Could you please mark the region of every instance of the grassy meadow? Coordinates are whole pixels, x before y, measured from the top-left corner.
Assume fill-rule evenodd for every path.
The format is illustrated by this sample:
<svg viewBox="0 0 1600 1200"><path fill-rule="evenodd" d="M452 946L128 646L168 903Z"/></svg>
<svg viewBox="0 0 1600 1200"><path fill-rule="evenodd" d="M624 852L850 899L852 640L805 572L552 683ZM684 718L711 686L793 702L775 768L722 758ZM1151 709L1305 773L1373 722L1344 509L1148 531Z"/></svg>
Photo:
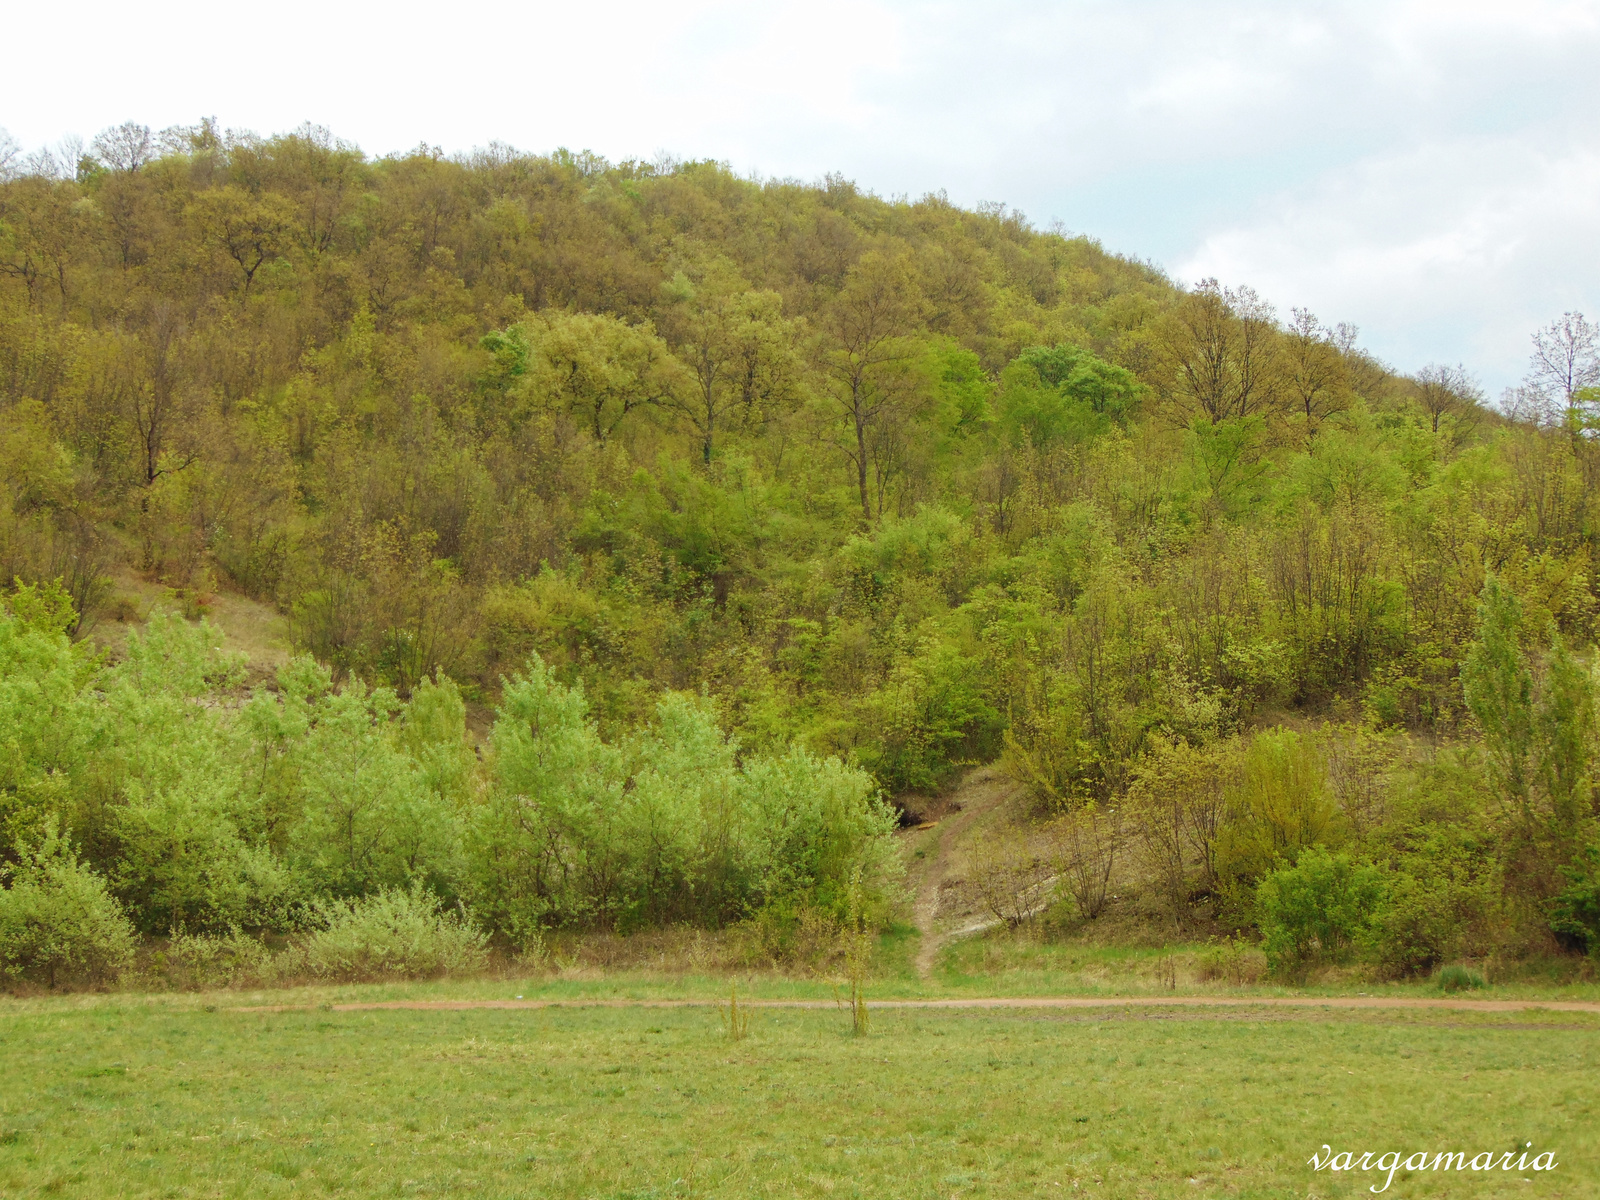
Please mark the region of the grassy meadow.
<svg viewBox="0 0 1600 1200"><path fill-rule="evenodd" d="M737 1042L717 1007L335 1011L330 1002L408 997L568 998L661 994L641 981L515 981L172 996L111 995L5 1001L0 1020L0 1196L161 1197L392 1196L603 1197L1323 1197L1366 1195L1381 1175L1313 1173L1305 1160L1325 1143L1356 1151L1554 1149L1555 1171L1395 1175L1391 1196L1587 1197L1600 1190L1596 1120L1600 1017L1585 1014L1237 1009L876 1010L867 1036L854 1036L844 1010L757 1008ZM787 994L827 995L825 986L792 984ZM258 1003L304 1007L249 1012Z"/></svg>

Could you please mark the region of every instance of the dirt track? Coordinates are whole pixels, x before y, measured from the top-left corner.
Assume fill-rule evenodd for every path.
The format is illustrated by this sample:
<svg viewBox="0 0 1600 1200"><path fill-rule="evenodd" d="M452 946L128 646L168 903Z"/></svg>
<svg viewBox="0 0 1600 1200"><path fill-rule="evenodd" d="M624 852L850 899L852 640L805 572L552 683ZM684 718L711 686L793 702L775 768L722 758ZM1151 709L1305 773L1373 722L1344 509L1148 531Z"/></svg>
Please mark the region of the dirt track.
<svg viewBox="0 0 1600 1200"><path fill-rule="evenodd" d="M1006 799L1014 788L994 767L977 769L967 776L954 798L959 810L943 818L937 826L937 849L922 870L913 911L913 922L922 937L914 961L919 976L927 978L941 946L948 938L984 929L993 922L979 921L959 930L940 930L938 926L942 891L954 843L971 825Z"/></svg>
<svg viewBox="0 0 1600 1200"><path fill-rule="evenodd" d="M1600 1002L1545 1000L1488 1000L1412 997L1255 997L1147 996L1139 997L991 997L869 1000L872 1009L1065 1009L1182 1007L1187 1008L1226 1007L1357 1009L1436 1009L1485 1012L1514 1012L1536 1010L1600 1014ZM325 1006L328 1011L345 1012L384 1010L456 1011L479 1009L612 1008L676 1008L720 1006L724 1001L705 999L624 1000L616 999L568 1000L465 1000L352 1002ZM740 1002L751 1008L829 1009L837 1006L832 1000L750 1000ZM232 1008L237 1012L316 1011L321 1005L267 1005Z"/></svg>

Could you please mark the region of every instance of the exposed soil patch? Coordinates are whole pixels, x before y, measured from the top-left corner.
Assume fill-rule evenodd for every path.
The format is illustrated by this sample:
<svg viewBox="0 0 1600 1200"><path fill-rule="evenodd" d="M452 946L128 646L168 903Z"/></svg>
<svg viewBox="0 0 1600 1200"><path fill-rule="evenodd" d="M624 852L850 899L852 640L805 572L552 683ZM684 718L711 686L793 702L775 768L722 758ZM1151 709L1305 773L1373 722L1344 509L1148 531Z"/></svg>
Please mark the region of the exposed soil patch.
<svg viewBox="0 0 1600 1200"><path fill-rule="evenodd" d="M1016 794L1016 784L997 766L978 766L940 805L938 823L930 830L934 845L925 844L921 875L914 875L918 898L912 913L912 921L923 938L917 950L917 974L927 979L940 948L949 939L987 929L995 920L975 911L952 864L961 856L957 846L975 825Z"/></svg>
<svg viewBox="0 0 1600 1200"><path fill-rule="evenodd" d="M922 938L914 961L919 976L928 977L941 945L950 937L981 930L994 922L978 919L958 900L953 904L948 893L959 890L961 881L951 877L950 865L958 842L978 821L1016 794L1016 786L996 765L974 769L942 804L942 816L931 831L937 843L924 857L912 919Z"/></svg>

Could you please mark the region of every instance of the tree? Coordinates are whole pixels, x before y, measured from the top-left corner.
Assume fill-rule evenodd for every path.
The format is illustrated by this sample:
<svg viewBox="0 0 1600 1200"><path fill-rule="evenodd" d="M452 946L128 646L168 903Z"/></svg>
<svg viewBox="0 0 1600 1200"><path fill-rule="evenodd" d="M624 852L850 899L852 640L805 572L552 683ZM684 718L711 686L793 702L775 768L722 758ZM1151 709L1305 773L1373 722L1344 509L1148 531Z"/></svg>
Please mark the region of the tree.
<svg viewBox="0 0 1600 1200"><path fill-rule="evenodd" d="M1249 287L1223 289L1215 278L1207 278L1186 295L1165 322L1159 335L1164 391L1177 405L1184 425L1197 414L1215 425L1229 419L1271 414L1279 403L1277 330L1273 310Z"/></svg>
<svg viewBox="0 0 1600 1200"><path fill-rule="evenodd" d="M287 245L287 238L294 219L293 209L283 197L275 193L255 196L234 184L200 193L195 203L195 213L207 241L234 262L243 274L242 302L247 300L256 275L263 265L280 257Z"/></svg>
<svg viewBox="0 0 1600 1200"><path fill-rule="evenodd" d="M67 315L69 295L69 270L85 251L90 218L85 208L77 203L81 195L75 184L55 184L41 178L26 178L13 183L0 199L0 273L23 280L31 304L40 301L38 286L41 279L52 279L58 290L61 316Z"/></svg>
<svg viewBox="0 0 1600 1200"><path fill-rule="evenodd" d="M1600 328L1589 322L1581 312L1569 312L1532 335L1533 346L1527 383L1541 390L1551 392L1569 407L1573 404L1576 393L1600 383Z"/></svg>
<svg viewBox="0 0 1600 1200"><path fill-rule="evenodd" d="M1493 573L1486 578L1478 606L1478 637L1461 668L1461 681L1466 702L1481 727L1492 780L1502 798L1525 813L1529 803L1534 716L1532 675L1519 644L1523 610L1516 596Z"/></svg>
<svg viewBox="0 0 1600 1200"><path fill-rule="evenodd" d="M1291 309L1291 320L1285 340L1285 354L1287 383L1297 414L1304 418L1307 438L1314 437L1324 419L1343 408L1346 402L1347 380L1343 356L1339 347L1340 333L1326 329L1306 308ZM1349 338L1353 343L1353 329Z"/></svg>
<svg viewBox="0 0 1600 1200"><path fill-rule="evenodd" d="M996 399L997 415L1002 426L1042 450L1061 441L1078 441L1104 432L1114 425L1125 425L1134 413L1145 390L1132 373L1079 348L1067 345L1048 347L1037 346L1024 349L1002 373L1001 388Z"/></svg>
<svg viewBox="0 0 1600 1200"><path fill-rule="evenodd" d="M93 151L106 166L119 173L130 174L138 171L154 158L155 148L149 127L130 121L105 130L96 136L92 145Z"/></svg>
<svg viewBox="0 0 1600 1200"><path fill-rule="evenodd" d="M9 182L19 174L22 155L21 147L7 130L0 126L0 183Z"/></svg>
<svg viewBox="0 0 1600 1200"><path fill-rule="evenodd" d="M1277 971L1291 971L1315 959L1338 961L1348 949L1371 936L1383 894L1383 879L1378 869L1317 846L1304 852L1294 865L1280 868L1261 881L1256 894L1258 919L1270 965Z"/></svg>
<svg viewBox="0 0 1600 1200"><path fill-rule="evenodd" d="M631 325L613 316L561 313L531 319L527 324L531 356L526 372L515 390L573 415L587 426L597 442L605 442L635 409L677 401L687 384L684 368L649 324Z"/></svg>
<svg viewBox="0 0 1600 1200"><path fill-rule="evenodd" d="M1549 808L1556 838L1563 840L1572 839L1590 813L1591 768L1595 732L1594 689L1588 670L1575 659L1558 633L1552 633L1550 648L1545 658L1543 683L1533 721L1537 744L1538 778Z"/></svg>
<svg viewBox="0 0 1600 1200"><path fill-rule="evenodd" d="M918 383L911 369L919 351L912 338L922 303L911 263L904 257L871 250L850 269L843 288L823 314L819 366L829 385L829 396L847 426L847 441L842 448L847 459L854 468L863 519L870 523L874 514L869 476L876 461L878 468L878 510L882 510L883 490L895 465L894 448L917 395Z"/></svg>
<svg viewBox="0 0 1600 1200"><path fill-rule="evenodd" d="M663 319L679 358L693 377L694 385L668 396L668 404L687 420L699 439L703 464L711 464L718 431L740 416L747 420L788 395L794 386L790 328L781 315L781 298L773 291L752 291L723 263L703 273L697 284L680 272L671 285L674 302Z"/></svg>
<svg viewBox="0 0 1600 1200"><path fill-rule="evenodd" d="M198 457L192 450L169 459L175 434L192 435L184 418L189 417L184 339L187 330L182 318L169 303L157 303L149 315L132 386L126 389L129 415L138 442L140 483L148 490L162 475L188 468Z"/></svg>
<svg viewBox="0 0 1600 1200"><path fill-rule="evenodd" d="M1460 363L1455 366L1431 364L1419 371L1414 381L1414 395L1429 421L1432 432L1439 433L1447 416L1453 418L1457 427L1473 427L1480 413L1482 392L1473 376Z"/></svg>

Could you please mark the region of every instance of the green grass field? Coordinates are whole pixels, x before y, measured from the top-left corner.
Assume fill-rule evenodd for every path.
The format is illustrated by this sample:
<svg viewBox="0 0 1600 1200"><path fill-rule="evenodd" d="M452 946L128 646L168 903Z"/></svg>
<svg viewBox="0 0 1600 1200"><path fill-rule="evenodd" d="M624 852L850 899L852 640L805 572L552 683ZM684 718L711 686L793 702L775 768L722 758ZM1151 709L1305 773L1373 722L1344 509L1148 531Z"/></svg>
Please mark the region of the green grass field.
<svg viewBox="0 0 1600 1200"><path fill-rule="evenodd" d="M1309 1010L877 1011L867 1037L852 1036L847 1015L833 1010L756 1009L746 1039L730 1041L717 1008L564 1008L517 1010L336 1012L319 1006L331 998L655 992L655 985L478 983L238 995L0 1000L0 1195L108 1197L435 1196L538 1197L1328 1197L1366 1195L1382 1175L1314 1173L1304 1162L1317 1149L1505 1151L1528 1142L1557 1153L1555 1171L1395 1175L1389 1196L1587 1197L1599 1194L1600 1017L1583 1014ZM229 1006L262 1001L308 1004L297 1011L245 1012Z"/></svg>

